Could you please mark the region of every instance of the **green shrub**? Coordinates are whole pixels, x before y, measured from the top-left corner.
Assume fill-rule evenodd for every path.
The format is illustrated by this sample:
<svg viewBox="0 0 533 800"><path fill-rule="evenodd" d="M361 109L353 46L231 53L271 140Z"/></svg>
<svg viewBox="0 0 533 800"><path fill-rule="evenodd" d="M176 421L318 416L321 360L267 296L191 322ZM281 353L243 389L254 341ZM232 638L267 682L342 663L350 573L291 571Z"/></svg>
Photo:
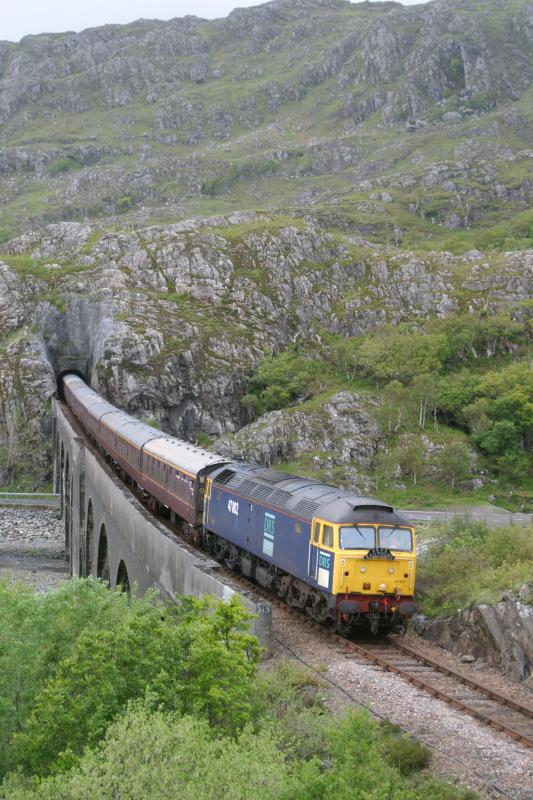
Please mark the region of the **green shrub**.
<svg viewBox="0 0 533 800"><path fill-rule="evenodd" d="M491 529L483 523L477 523L467 519L457 518L452 524L436 531L442 538L440 544L431 548L426 556L419 560L417 571L417 593L425 613L431 616L441 616L448 615L475 602L497 603L505 592L515 590L530 580L533 573L533 531L531 527L513 526Z"/></svg>
<svg viewBox="0 0 533 800"><path fill-rule="evenodd" d="M68 774L50 778L37 785L14 775L4 784L2 797L55 800L126 797L159 800L178 797L184 800L211 800L218 797L227 800L255 800L258 796L267 800L289 800L294 786L289 769L275 741L268 732L256 734L246 731L234 739L218 737L204 718L185 717L155 709L148 701L130 704L129 710L110 725L101 749L86 752L79 770L71 770Z"/></svg>
<svg viewBox="0 0 533 800"><path fill-rule="evenodd" d="M55 176L64 173L68 172L74 169L79 166L79 165L75 159L71 157L65 157L57 160L50 165L49 170L51 176Z"/></svg>
<svg viewBox="0 0 533 800"><path fill-rule="evenodd" d="M3 623L0 665L4 678L0 691L0 716L3 738L10 745L2 750L4 772L15 764L28 772L40 774L70 766L88 745L94 745L102 738L111 720L133 699L143 697L148 690L161 708L194 714L208 720L214 729L236 731L251 718L253 679L259 652L257 641L246 632L249 618L236 596L225 604L184 598L176 605L164 606L151 596L141 600L109 592L101 583L89 580L69 582L68 587L43 598L4 586L0 596L0 613Z"/></svg>
<svg viewBox="0 0 533 800"><path fill-rule="evenodd" d="M8 241L15 236L14 232L10 229L6 227L0 227L0 244L2 244Z"/></svg>
<svg viewBox="0 0 533 800"><path fill-rule="evenodd" d="M304 399L312 396L323 388L322 380L327 377L328 371L327 365L320 361L299 353L295 347L291 347L286 351L278 355L267 355L259 365L256 371L248 381L247 394L241 399L241 404L255 415L260 415L272 410L284 408L299 399Z"/></svg>
<svg viewBox="0 0 533 800"><path fill-rule="evenodd" d="M117 204L116 204L118 212L125 212L133 207L134 203L134 199L130 196L123 196L117 200Z"/></svg>
<svg viewBox="0 0 533 800"><path fill-rule="evenodd" d="M328 712L324 685L315 672L287 662L254 675L258 644L243 629L248 621L238 601L219 603L183 599L175 606L164 606L152 597L141 600L110 592L98 581L73 581L57 593L41 598L22 588L0 585L0 611L2 618L0 658L2 673L0 719L16 703L21 686L31 693L13 747L18 757L0 787L1 800L89 800L93 797L198 800L384 800L466 800L467 796L433 780L409 777L427 764L428 750L391 726L379 728L364 710L337 716ZM3 746L9 746L10 736L3 737Z"/></svg>
<svg viewBox="0 0 533 800"><path fill-rule="evenodd" d="M382 746L387 762L398 770L402 775L406 775L423 770L429 765L431 758L431 750L419 741L408 735L403 733L398 726L383 722L381 726L382 736Z"/></svg>
<svg viewBox="0 0 533 800"><path fill-rule="evenodd" d="M222 176L218 176L218 177L210 179L206 179L202 184L200 190L203 195L211 196L215 196L223 193L226 189L226 181Z"/></svg>

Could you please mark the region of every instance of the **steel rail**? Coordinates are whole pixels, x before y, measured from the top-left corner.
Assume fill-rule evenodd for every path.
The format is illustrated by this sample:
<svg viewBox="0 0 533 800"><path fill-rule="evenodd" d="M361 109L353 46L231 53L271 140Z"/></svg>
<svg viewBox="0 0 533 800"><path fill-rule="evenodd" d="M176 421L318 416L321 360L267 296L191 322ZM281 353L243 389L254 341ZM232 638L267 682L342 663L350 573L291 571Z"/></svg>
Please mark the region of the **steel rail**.
<svg viewBox="0 0 533 800"><path fill-rule="evenodd" d="M482 711L464 700L452 696L440 688L400 667L388 658L377 654L372 650L345 639L337 634L329 634L350 650L360 655L386 671L396 673L408 682L443 701L447 704L464 712L498 731L502 732L528 747L533 748L533 737L517 729L486 712ZM434 661L435 666L431 666L436 672L456 678L454 672ZM506 707L509 698L494 691L491 700ZM514 702L514 709L526 717L531 715L530 709ZM419 658L413 650L411 656L424 665L424 658ZM472 681L473 686L476 690L481 691L479 685ZM484 688L482 694L486 695Z"/></svg>
<svg viewBox="0 0 533 800"><path fill-rule="evenodd" d="M401 641L393 638L394 646L410 655L419 661L433 668L446 675L456 679L460 682L484 694L490 699L519 712L533 720L533 708L519 703L506 695L490 688L464 675L460 672L425 655Z"/></svg>

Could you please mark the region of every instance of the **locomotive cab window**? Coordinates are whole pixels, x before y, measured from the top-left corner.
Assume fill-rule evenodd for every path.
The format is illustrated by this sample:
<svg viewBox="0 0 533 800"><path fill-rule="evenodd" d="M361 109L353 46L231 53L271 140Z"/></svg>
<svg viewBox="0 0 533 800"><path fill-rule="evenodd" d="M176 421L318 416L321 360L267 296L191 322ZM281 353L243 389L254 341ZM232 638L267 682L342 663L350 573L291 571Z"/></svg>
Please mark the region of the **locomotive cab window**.
<svg viewBox="0 0 533 800"><path fill-rule="evenodd" d="M317 522L314 525L313 535L313 539L314 543L318 544L320 535L320 531L321 523Z"/></svg>
<svg viewBox="0 0 533 800"><path fill-rule="evenodd" d="M341 526L340 531L340 547L343 550L358 549L369 549L375 547L375 528L368 526Z"/></svg>
<svg viewBox="0 0 533 800"><path fill-rule="evenodd" d="M412 534L409 529L394 527L380 527L378 533L379 543L379 547L384 548L409 552L412 550Z"/></svg>
<svg viewBox="0 0 533 800"><path fill-rule="evenodd" d="M333 547L333 527L328 525L324 525L322 542L325 547Z"/></svg>

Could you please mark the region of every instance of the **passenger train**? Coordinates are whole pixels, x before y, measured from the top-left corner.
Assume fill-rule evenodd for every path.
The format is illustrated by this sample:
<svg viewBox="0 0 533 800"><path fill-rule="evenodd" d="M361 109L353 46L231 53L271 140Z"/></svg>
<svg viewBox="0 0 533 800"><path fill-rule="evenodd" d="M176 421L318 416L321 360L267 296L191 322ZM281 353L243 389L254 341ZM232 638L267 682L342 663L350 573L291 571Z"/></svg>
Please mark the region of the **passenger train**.
<svg viewBox="0 0 533 800"><path fill-rule="evenodd" d="M346 636L356 627L368 627L372 633L405 630L407 620L417 609L414 598L416 560L415 531L410 522L385 503L309 479L250 464L233 461L163 433L122 412L99 396L76 374L70 373L61 378L64 400L87 432L133 483L200 535L205 549L217 559L251 579L321 623L327 623Z"/></svg>

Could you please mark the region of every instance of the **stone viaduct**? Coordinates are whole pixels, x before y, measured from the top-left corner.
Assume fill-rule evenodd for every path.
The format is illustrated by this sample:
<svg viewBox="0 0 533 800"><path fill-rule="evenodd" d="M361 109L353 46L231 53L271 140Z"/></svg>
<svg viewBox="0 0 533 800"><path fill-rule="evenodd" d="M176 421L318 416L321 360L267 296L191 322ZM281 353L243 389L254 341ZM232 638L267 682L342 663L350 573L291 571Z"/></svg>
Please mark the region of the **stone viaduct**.
<svg viewBox="0 0 533 800"><path fill-rule="evenodd" d="M268 652L271 638L271 605L233 585L231 579L223 576L220 566L207 556L197 551L179 539L147 510L120 480L78 427L69 410L59 400L53 400L54 477L55 491L61 496L61 510L65 525L65 550L72 576L94 576L108 582L112 589L121 586L128 591L134 584L141 595L149 588L155 587L163 597L171 600L181 594L200 596L209 595L225 600L238 591L244 604L255 616L251 624L251 630Z"/></svg>

